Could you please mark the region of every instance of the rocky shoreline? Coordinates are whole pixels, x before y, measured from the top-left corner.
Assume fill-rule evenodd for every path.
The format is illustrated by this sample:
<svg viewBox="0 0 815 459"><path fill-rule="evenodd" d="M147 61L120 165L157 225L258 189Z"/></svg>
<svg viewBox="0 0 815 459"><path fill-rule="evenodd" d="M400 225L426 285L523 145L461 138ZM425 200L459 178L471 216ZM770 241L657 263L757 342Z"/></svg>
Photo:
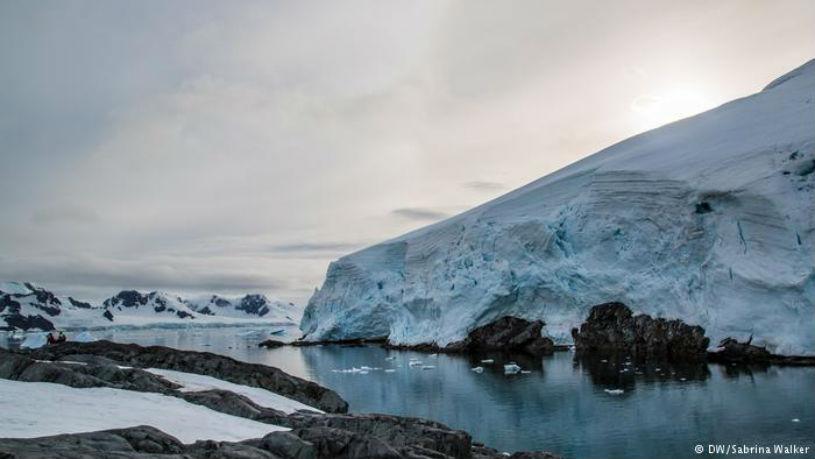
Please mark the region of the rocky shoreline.
<svg viewBox="0 0 815 459"><path fill-rule="evenodd" d="M596 355L607 356L626 355L638 360L682 362L707 362L725 364L745 364L791 366L815 366L815 356L791 356L772 354L764 348L750 344L751 340L741 343L732 338L722 339L716 351L708 351L710 340L701 326L687 324L680 319L669 320L651 317L645 314L634 315L628 306L617 301L592 306L585 322L572 330L574 346L555 344L541 333L545 323L539 320L531 321L511 316L503 316L494 321L470 331L465 339L442 346L436 343L396 344L389 342L387 337L364 339L309 341L301 340L288 343L276 340L269 340L259 343L260 347L336 345L348 346L377 345L389 349L434 353L462 354L489 351L525 354L535 356L551 355L554 351L567 351L573 347L579 356Z"/></svg>
<svg viewBox="0 0 815 459"><path fill-rule="evenodd" d="M316 384L287 374L276 368L246 363L215 354L177 350L159 346L144 347L136 345L99 341L92 343L64 343L30 351L9 351L0 349L0 378L29 382L50 382L78 388L104 387L169 395L224 413L291 429L286 432L273 432L261 438L237 442L200 441L186 445L160 430L146 426L28 439L0 439L0 458L59 457L98 457L102 455L126 458L153 458L176 457L203 458L241 458L326 459L330 458L493 459L507 457L504 453L474 442L469 434L430 420L380 414L347 414L348 404L334 392ZM288 414L258 405L246 397L226 390L181 391L179 386L143 369L159 368L207 375L244 385L263 388L326 411L326 413L303 410ZM558 456L542 452L523 452L508 457L552 459Z"/></svg>

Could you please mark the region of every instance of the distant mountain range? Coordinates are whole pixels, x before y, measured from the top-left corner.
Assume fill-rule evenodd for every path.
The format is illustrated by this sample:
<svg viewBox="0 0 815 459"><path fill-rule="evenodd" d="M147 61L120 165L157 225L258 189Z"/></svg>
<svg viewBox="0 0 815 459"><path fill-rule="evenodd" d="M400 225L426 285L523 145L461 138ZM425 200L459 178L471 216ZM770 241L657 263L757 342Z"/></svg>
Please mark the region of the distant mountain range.
<svg viewBox="0 0 815 459"><path fill-rule="evenodd" d="M68 296L59 296L44 288L28 282L0 282L0 330L26 330L81 329L92 328L205 325L236 325L252 323L275 324L297 324L302 314L301 308L293 304L269 298L262 294L249 294L236 298L213 295L185 299L179 296L157 291L145 293L134 290L124 290L97 305Z"/></svg>

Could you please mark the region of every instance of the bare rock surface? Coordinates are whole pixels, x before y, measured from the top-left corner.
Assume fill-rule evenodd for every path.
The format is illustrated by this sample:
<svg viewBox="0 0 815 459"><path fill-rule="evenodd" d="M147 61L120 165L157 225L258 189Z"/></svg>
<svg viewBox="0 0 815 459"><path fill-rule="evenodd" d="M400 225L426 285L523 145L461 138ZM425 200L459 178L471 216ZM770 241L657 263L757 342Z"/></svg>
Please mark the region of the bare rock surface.
<svg viewBox="0 0 815 459"><path fill-rule="evenodd" d="M612 302L593 306L590 311L588 319L581 326L572 330L575 346L578 353L604 353L613 354L617 353L632 354L638 358L678 360L701 360L705 358L709 341L702 327L689 325L680 320L655 319L645 314L634 315L626 305L616 302Z"/></svg>

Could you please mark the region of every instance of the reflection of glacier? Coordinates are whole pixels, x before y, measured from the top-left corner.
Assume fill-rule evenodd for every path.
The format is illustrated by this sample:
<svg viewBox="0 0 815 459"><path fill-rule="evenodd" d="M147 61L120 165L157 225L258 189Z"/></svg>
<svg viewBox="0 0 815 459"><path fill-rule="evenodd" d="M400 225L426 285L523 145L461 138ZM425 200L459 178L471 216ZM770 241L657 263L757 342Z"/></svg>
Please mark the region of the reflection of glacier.
<svg viewBox="0 0 815 459"><path fill-rule="evenodd" d="M786 354L815 354L815 127L815 60L777 80L757 94L627 140L466 213L347 256L331 263L323 286L310 300L301 327L310 339L337 339L388 336L393 343L448 342L462 337L470 329L507 314L546 320L549 335L567 342L569 329L583 321L590 305L612 300L623 301L637 311L703 325L714 344L721 338L755 336L755 342Z"/></svg>
<svg viewBox="0 0 815 459"><path fill-rule="evenodd" d="M723 373L725 367L710 365L711 374L683 373L678 367L676 377L661 379L610 373L599 375L586 365L574 365L571 353L557 353L551 357L526 360L513 356L523 368L534 370L532 374L508 376L503 375L503 360L499 358L480 375L469 370L482 358L443 355L433 358L424 353L390 352L374 347L321 346L299 349L307 366L317 382L335 390L348 401L352 412L376 412L430 418L471 433L476 440L506 451L544 449L560 453L567 457L652 457L656 450L666 457L685 457L700 438L711 435L722 441L739 442L760 438L789 441L809 439L809 431L790 429L790 419L806 416L815 400L811 387L815 380L815 368L774 368L764 373L728 379ZM364 366L397 369L396 373L373 371L366 375L335 373L331 370ZM411 357L436 365L436 369L425 371L407 366ZM623 395L608 395L604 388L625 388ZM778 393L784 393L786 402L779 403ZM387 355L397 356L395 360L385 361Z"/></svg>

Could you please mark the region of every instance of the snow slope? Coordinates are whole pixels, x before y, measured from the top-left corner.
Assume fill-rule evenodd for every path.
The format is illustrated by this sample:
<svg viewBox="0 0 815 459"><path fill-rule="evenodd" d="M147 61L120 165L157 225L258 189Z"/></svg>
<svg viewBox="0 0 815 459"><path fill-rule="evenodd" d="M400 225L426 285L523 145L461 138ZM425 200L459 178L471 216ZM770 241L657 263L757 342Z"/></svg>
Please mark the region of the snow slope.
<svg viewBox="0 0 815 459"><path fill-rule="evenodd" d="M759 93L625 140L490 202L452 218L346 256L330 264L323 286L310 299L300 326L308 340L387 337L394 343L436 342L442 345L463 337L467 331L508 314L547 322L545 332L560 342L570 342L569 330L584 320L591 305L613 300L625 302L636 311L702 325L714 343L728 335L742 339L754 334L754 341L782 354L815 354L815 108L815 61L811 61L770 84Z"/></svg>
<svg viewBox="0 0 815 459"><path fill-rule="evenodd" d="M221 389L245 396L260 406L275 409L290 414L300 410L305 410L322 413L320 410L264 389L236 384L209 376L163 369L150 368L145 370L182 386L181 391L202 391L216 389Z"/></svg>
<svg viewBox="0 0 815 459"><path fill-rule="evenodd" d="M150 425L178 438L182 443L192 443L198 440L237 441L262 437L271 432L289 429L221 413L202 406L193 404L172 396L107 388L87 388L79 389L53 383L22 382L0 379L0 436L7 438L30 438L68 433L76 433L145 425Z"/></svg>

